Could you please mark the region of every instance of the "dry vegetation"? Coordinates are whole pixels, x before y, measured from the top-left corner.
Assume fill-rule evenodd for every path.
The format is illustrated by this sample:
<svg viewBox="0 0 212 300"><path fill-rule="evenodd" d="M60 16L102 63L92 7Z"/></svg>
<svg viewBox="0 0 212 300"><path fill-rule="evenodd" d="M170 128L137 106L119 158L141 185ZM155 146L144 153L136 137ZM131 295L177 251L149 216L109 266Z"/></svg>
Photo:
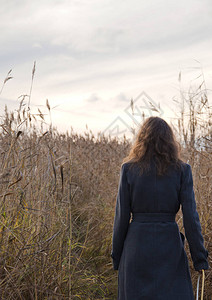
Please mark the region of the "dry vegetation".
<svg viewBox="0 0 212 300"><path fill-rule="evenodd" d="M62 134L50 126L48 131L44 131L44 117L41 111L36 117L30 111L30 106L24 105L26 96L23 96L18 110L9 114L6 109L1 121L0 144L0 163L1 167L0 182L0 289L1 299L116 299L117 287L117 272L112 270L112 263L110 255L114 210L121 162L123 157L127 154L130 144L125 138L122 142L99 135L96 138L90 130L81 135L73 132ZM206 93L202 92L189 93L187 98L183 96L179 103L183 106L174 128L179 132L179 139L182 145L183 158L191 164L193 173L197 207L201 222L205 245L209 252L209 261L211 265L212 237L211 165L212 159L211 130L211 112ZM206 271L205 293L205 299L211 299L212 293L212 271ZM187 242L186 247L189 258L193 285L195 291L198 273L193 269L190 257ZM179 211L178 220L179 227L182 231L182 216ZM39 119L43 122L39 126L35 119ZM47 107L50 112L50 106L47 101Z"/></svg>

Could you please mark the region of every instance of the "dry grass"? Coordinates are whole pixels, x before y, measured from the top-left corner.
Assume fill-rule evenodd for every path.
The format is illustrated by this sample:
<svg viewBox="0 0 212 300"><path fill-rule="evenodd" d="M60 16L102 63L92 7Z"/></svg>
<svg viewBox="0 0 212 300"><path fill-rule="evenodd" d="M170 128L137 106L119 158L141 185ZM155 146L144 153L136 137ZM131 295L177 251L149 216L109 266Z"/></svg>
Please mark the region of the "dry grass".
<svg viewBox="0 0 212 300"><path fill-rule="evenodd" d="M110 257L112 232L115 205L120 167L123 158L129 150L130 145L128 141L124 139L121 143L116 140L100 136L95 137L91 131L86 131L83 136L73 132L64 134L60 134L50 126L48 131L44 132L44 116L41 111L36 115L32 115L29 108L25 110L24 103L24 95L19 108L16 112L8 113L6 109L1 121L0 144L0 163L1 167L0 182L0 289L1 299L116 299L117 285L117 272L112 271L112 262ZM179 126L178 131L180 135L184 160L192 165L197 206L200 217L205 244L210 254L209 259L211 265L212 234L211 164L212 160L211 129L211 113L206 94L204 97L196 95L196 106L206 101L202 108L202 114L197 114L197 107L191 105L190 100L183 99L184 103L183 111L175 123L175 129ZM212 291L212 270L206 271L205 299L211 299ZM198 273L194 270L189 256L193 284L195 290ZM182 216L180 212L177 220L181 230L182 224ZM185 126L186 114L185 103L188 110L188 127ZM201 142L202 150L197 144L193 141ZM42 121L40 126L35 119ZM51 110L48 102L46 107Z"/></svg>

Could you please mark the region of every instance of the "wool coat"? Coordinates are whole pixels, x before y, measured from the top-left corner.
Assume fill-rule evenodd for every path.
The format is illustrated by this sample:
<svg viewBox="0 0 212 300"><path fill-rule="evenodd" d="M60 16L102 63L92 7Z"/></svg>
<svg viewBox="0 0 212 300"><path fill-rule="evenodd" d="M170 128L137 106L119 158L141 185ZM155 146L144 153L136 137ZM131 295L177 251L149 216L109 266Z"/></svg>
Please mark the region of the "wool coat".
<svg viewBox="0 0 212 300"><path fill-rule="evenodd" d="M124 163L121 167L114 219L111 254L114 270L118 270L118 300L194 300L194 292L193 292L188 260L184 247L185 236L188 242L192 260L195 270L208 269L208 252L204 246L204 242L201 230L201 226L196 206L195 196L193 188L193 179L191 166L187 163L182 163L180 170L170 167L165 175L159 176L156 172L156 166L152 158L150 172L145 171L141 176L139 173L138 165L134 165L130 170L130 162ZM175 219L176 214L181 207L182 210L185 235L181 232Z"/></svg>

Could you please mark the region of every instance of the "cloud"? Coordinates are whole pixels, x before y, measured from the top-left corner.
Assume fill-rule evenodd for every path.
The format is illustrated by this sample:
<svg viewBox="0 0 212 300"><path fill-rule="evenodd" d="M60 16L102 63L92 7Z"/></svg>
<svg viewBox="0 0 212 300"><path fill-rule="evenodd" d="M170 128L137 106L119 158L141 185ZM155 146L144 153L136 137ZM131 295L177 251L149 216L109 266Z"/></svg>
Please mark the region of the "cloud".
<svg viewBox="0 0 212 300"><path fill-rule="evenodd" d="M118 101L123 102L129 102L130 101L128 96L126 94L122 93L120 93L116 98Z"/></svg>
<svg viewBox="0 0 212 300"><path fill-rule="evenodd" d="M28 52L28 59L30 55L36 55L33 52L34 45L42 45L42 50L37 52L38 58L62 52L77 59L90 60L95 60L101 57L105 59L107 55L119 56L129 53L145 53L148 51L154 51L173 49L199 42L210 38L210 30L212 23L210 15L211 9L206 5L207 1L189 1L185 2L161 1L158 2L152 1L147 2L135 0L131 2L118 0L114 3L111 1L101 1L101 5L96 1L38 1L37 2L18 0L20 1L3 1L3 9L0 23L2 30L1 39L1 53L9 53L23 60ZM202 15L201 22L196 22ZM7 21L12 19L12 23Z"/></svg>
<svg viewBox="0 0 212 300"><path fill-rule="evenodd" d="M85 101L90 102L95 102L95 103L100 101L102 99L95 94L93 94Z"/></svg>

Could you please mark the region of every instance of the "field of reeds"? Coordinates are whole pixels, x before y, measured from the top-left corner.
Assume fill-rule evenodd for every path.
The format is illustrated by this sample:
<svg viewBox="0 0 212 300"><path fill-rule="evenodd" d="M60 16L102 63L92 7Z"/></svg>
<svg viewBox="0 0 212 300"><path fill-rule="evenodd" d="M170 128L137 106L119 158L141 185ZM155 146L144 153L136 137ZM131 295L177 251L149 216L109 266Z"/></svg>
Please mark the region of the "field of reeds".
<svg viewBox="0 0 212 300"><path fill-rule="evenodd" d="M100 135L96 136L89 129L82 135L73 132L61 134L50 125L48 130L44 129L45 118L41 111L33 116L23 97L17 110L9 113L6 108L0 124L0 271L0 291L1 299L103 299L117 299L117 271L112 270L112 263L110 255L113 223L120 168L123 159L128 153L131 143L125 138L121 141ZM209 260L210 266L212 261L212 189L211 185L212 177L212 129L211 109L206 92L196 92L183 97L177 103L179 115L172 125L182 146L182 156L185 161L190 163L192 167L197 208L201 222L205 245L209 252ZM206 271L204 299L212 299L212 269ZM193 286L195 291L198 274L193 267L187 241L185 247L188 254ZM182 224L182 215L180 211L177 218L180 230L183 231ZM51 112L50 103L46 102L47 108Z"/></svg>

